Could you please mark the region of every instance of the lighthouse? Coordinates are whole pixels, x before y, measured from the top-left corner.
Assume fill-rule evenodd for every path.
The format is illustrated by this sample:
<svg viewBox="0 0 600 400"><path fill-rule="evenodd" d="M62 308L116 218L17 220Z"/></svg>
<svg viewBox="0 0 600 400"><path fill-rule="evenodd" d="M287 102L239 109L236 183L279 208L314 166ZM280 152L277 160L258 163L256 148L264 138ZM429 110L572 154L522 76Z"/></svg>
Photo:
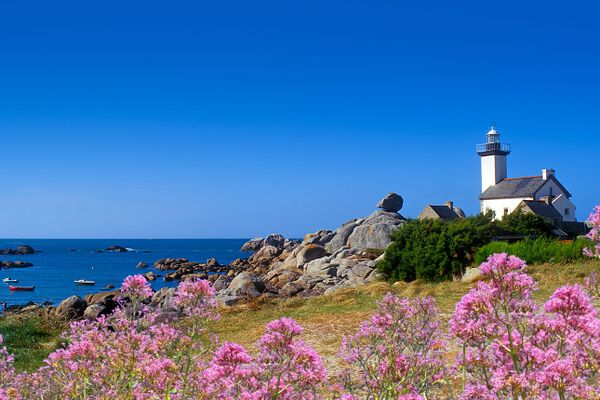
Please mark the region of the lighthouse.
<svg viewBox="0 0 600 400"><path fill-rule="evenodd" d="M481 159L481 171L482 193L491 186L495 185L507 177L507 157L510 152L510 145L505 143L500 143L500 134L493 126L486 135L486 143L477 145L477 153Z"/></svg>

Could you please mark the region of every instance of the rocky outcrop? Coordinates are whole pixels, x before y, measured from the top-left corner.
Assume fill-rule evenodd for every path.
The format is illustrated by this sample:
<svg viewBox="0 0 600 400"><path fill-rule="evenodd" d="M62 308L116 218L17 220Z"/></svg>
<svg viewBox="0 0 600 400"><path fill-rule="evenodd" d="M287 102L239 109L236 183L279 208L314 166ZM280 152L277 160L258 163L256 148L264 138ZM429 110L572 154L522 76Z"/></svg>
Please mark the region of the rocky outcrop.
<svg viewBox="0 0 600 400"><path fill-rule="evenodd" d="M33 264L29 262L17 261L11 261L5 260L7 261L0 261L0 268L24 268L33 266Z"/></svg>
<svg viewBox="0 0 600 400"><path fill-rule="evenodd" d="M32 247L27 245L23 245L19 246L15 249L5 248L7 249L0 249L0 255L26 255L35 254L36 250Z"/></svg>
<svg viewBox="0 0 600 400"><path fill-rule="evenodd" d="M136 268L147 268L149 265L147 263L140 261L136 266Z"/></svg>
<svg viewBox="0 0 600 400"><path fill-rule="evenodd" d="M263 238L255 238L248 241L241 247L241 251L252 252L257 252L262 248L266 246L272 246L282 251L290 251L301 242L295 240L287 239L282 235L273 233Z"/></svg>
<svg viewBox="0 0 600 400"><path fill-rule="evenodd" d="M106 248L104 251L111 252L128 252L131 250L127 248L122 246L114 245Z"/></svg>
<svg viewBox="0 0 600 400"><path fill-rule="evenodd" d="M56 315L59 317L70 320L79 318L83 316L84 312L87 307L87 302L83 299L78 296L73 295L62 301L58 306L55 311Z"/></svg>
<svg viewBox="0 0 600 400"><path fill-rule="evenodd" d="M403 217L396 213L385 211L376 211L361 222L352 232L348 238L346 245L350 248L354 248L358 250L375 249L385 249L391 242L391 234L401 226L406 221Z"/></svg>
<svg viewBox="0 0 600 400"><path fill-rule="evenodd" d="M257 297L266 291L266 287L262 279L257 275L247 272L242 272L234 278L226 289L221 291L217 296L217 300L226 305L233 305L244 299Z"/></svg>

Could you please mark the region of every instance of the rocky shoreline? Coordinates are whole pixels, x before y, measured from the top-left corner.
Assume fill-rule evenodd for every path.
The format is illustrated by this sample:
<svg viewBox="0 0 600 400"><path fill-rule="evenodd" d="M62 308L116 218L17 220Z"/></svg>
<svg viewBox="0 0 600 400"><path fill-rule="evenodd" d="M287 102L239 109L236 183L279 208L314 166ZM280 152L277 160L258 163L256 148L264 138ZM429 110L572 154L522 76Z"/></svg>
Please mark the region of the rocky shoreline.
<svg viewBox="0 0 600 400"><path fill-rule="evenodd" d="M161 276L166 280L209 279L217 291L217 300L226 307L253 299L301 297L307 297L330 294L340 289L359 286L380 279L375 265L391 240L389 235L407 221L399 212L403 204L402 197L392 192L377 204L378 209L365 218L352 219L334 230L321 230L305 235L302 240L288 239L279 234L272 234L262 238L251 239L242 246L242 250L253 253L247 258L237 259L227 265L222 265L214 258L202 263L182 258L168 258L157 260L153 265L153 270L143 273L147 280L154 280ZM65 319L87 318L92 319L110 312L116 307L119 294L117 290L92 294L84 297L72 296L64 300L56 307L45 306L45 310ZM155 292L149 304L167 311L172 310L171 302L175 288L163 288ZM137 268L149 268L146 264L140 263Z"/></svg>

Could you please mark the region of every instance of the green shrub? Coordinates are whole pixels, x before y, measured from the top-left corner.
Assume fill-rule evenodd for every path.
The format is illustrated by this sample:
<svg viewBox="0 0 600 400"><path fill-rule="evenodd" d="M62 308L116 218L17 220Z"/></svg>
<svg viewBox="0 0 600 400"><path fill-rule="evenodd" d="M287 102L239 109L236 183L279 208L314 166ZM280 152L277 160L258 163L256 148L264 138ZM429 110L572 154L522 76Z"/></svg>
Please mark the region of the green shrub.
<svg viewBox="0 0 600 400"><path fill-rule="evenodd" d="M529 213L524 213L519 210L517 210L503 217L502 220L497 223L498 227L504 235L518 235L538 237L551 237L552 235L553 226L547 222L541 217L535 214Z"/></svg>
<svg viewBox="0 0 600 400"><path fill-rule="evenodd" d="M533 240L527 239L513 243L499 242L493 242L484 246L477 251L475 258L475 263L478 264L486 260L491 254L505 252L523 259L530 264L550 262L571 262L583 258L583 248L590 245L590 241L583 239L578 239L574 241L563 242L544 237Z"/></svg>
<svg viewBox="0 0 600 400"><path fill-rule="evenodd" d="M428 281L438 281L448 279L458 274L468 265L472 263L477 249L490 241L492 237L498 233L496 226L488 216L476 216L447 222L431 219L409 221L392 235L392 242L386 250L384 258L378 265L379 270L388 280L396 280L411 281L417 279Z"/></svg>

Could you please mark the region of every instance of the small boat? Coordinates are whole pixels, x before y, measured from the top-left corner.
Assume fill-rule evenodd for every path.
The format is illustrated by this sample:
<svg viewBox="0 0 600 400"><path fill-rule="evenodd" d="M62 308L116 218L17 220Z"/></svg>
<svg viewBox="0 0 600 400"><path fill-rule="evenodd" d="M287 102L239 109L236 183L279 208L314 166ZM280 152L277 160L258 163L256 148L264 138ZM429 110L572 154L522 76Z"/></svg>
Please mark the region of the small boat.
<svg viewBox="0 0 600 400"><path fill-rule="evenodd" d="M94 281L90 280L78 279L80 280L76 280L73 282L77 285L94 285L97 283Z"/></svg>
<svg viewBox="0 0 600 400"><path fill-rule="evenodd" d="M10 291L33 291L35 288L35 286L16 286L10 285L9 288Z"/></svg>
<svg viewBox="0 0 600 400"><path fill-rule="evenodd" d="M9 277L3 279L3 283L17 283L18 281L17 279L13 279Z"/></svg>

